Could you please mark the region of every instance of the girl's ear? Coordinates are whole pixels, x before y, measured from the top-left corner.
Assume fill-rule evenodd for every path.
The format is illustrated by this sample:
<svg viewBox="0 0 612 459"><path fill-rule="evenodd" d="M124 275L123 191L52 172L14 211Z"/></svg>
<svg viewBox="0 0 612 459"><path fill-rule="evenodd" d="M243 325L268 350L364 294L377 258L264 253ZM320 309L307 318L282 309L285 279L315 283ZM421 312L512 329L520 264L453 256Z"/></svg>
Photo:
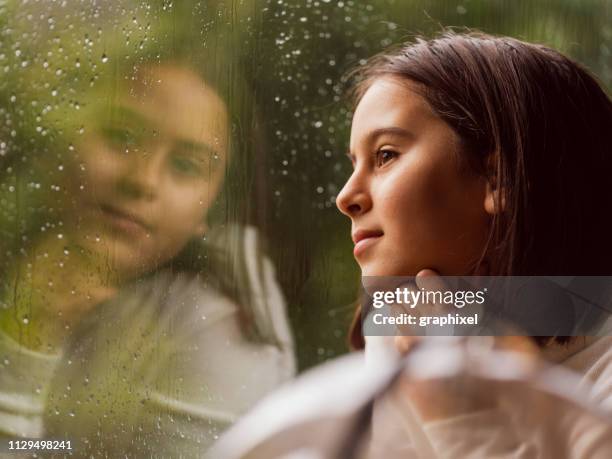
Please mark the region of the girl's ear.
<svg viewBox="0 0 612 459"><path fill-rule="evenodd" d="M495 215L501 213L505 208L505 194L503 188L497 186L489 180L488 180L486 185L486 189L484 203L484 208L487 213L491 215Z"/></svg>

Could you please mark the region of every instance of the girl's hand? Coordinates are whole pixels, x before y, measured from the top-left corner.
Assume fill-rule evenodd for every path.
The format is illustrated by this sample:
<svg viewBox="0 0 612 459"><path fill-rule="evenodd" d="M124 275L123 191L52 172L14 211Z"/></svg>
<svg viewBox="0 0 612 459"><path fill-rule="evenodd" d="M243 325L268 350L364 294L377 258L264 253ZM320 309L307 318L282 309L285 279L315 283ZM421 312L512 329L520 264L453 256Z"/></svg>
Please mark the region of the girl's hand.
<svg viewBox="0 0 612 459"><path fill-rule="evenodd" d="M427 422L494 408L497 406L498 399L495 387L485 387L485 383L479 382L475 385L466 384L469 376L464 378L416 381L404 376L398 384L399 395L406 398L416 411L423 422ZM540 350L530 338L522 336L502 336L500 337L471 337L470 340L487 340L491 342L490 349L518 352L533 358L535 363ZM416 277L417 287L432 290L445 290L446 286L439 274L429 268L419 272ZM413 352L426 339L436 339L436 337L408 336L396 336L394 342L397 351L403 355ZM436 313L444 312L441 308L452 308L452 305L435 305Z"/></svg>
<svg viewBox="0 0 612 459"><path fill-rule="evenodd" d="M413 335L410 330L404 327L400 329L404 334L395 336L394 343L396 348L400 354L404 355L414 349L421 339L420 333ZM428 279L427 285L431 288L432 287L431 282L435 283L436 286L442 289L445 287L438 273L430 269L425 269L416 274L415 280L417 288L425 288L423 280ZM414 310L420 309L418 305ZM435 308L440 309L437 304Z"/></svg>

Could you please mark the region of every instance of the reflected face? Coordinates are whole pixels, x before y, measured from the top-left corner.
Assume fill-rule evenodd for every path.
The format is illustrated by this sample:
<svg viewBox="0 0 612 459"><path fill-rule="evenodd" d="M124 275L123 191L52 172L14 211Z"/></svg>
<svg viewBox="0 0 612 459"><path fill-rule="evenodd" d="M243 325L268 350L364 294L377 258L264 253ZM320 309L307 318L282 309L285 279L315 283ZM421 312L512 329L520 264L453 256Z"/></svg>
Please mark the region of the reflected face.
<svg viewBox="0 0 612 459"><path fill-rule="evenodd" d="M119 276L136 276L151 270L175 256L191 238L204 235L205 217L219 190L227 159L228 118L226 106L216 93L192 71L178 67L157 66L147 68L133 85L118 98L110 116L103 116L107 121L88 131L82 141L75 145L76 151L72 174L73 195L76 201L76 211L67 216L75 243L104 258Z"/></svg>
<svg viewBox="0 0 612 459"><path fill-rule="evenodd" d="M361 99L354 113L350 142L350 153L354 171L337 198L337 207L352 220L352 238L355 243L354 254L364 276L415 276L420 269L431 268L443 275L468 275L486 242L489 217L485 210L486 180L462 169L459 164L460 144L457 134L433 112L428 103L405 82L390 78L380 78L373 83Z"/></svg>

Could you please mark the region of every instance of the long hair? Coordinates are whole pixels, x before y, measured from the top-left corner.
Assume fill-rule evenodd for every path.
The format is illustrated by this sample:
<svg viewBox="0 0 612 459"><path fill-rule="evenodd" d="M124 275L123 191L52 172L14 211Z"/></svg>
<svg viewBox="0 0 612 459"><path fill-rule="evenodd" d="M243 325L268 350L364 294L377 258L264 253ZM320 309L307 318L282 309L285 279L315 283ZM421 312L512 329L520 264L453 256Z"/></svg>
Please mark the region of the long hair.
<svg viewBox="0 0 612 459"><path fill-rule="evenodd" d="M556 275L591 276L612 275L612 216L608 210L612 201L612 192L607 181L612 174L612 102L596 78L577 62L546 46L528 43L509 37L497 37L481 33L458 34L448 30L435 39L418 39L377 55L352 72L354 100L357 104L374 80L385 77L412 83L433 109L458 135L462 141L461 164L486 178L491 186L499 191L497 205L504 210L492 217L487 241L474 271L486 260L490 276L549 276Z"/></svg>

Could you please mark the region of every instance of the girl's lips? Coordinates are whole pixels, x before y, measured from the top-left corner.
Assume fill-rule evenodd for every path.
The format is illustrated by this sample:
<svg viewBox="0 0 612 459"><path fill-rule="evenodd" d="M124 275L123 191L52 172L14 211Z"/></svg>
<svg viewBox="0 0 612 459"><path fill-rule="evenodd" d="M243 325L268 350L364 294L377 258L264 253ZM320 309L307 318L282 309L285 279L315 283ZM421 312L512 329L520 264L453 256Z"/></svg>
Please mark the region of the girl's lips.
<svg viewBox="0 0 612 459"><path fill-rule="evenodd" d="M381 238L382 234L380 235L374 235L362 238L360 238L354 247L354 251L353 252L356 259L373 244L374 244Z"/></svg>
<svg viewBox="0 0 612 459"><path fill-rule="evenodd" d="M149 229L143 222L127 213L109 206L101 206L102 213L106 220L116 229L133 237L138 237L146 235L149 231Z"/></svg>

